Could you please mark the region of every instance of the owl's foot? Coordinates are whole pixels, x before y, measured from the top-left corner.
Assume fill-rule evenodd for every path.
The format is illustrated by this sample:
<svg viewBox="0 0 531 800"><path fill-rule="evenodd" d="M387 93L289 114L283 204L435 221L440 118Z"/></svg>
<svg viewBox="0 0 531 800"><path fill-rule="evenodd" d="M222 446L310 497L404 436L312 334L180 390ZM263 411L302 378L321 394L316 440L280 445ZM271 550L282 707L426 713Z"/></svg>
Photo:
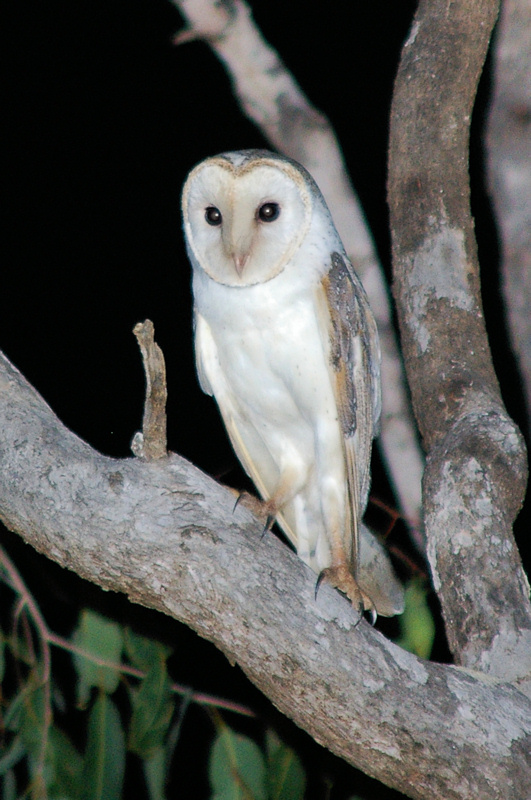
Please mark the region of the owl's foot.
<svg viewBox="0 0 531 800"><path fill-rule="evenodd" d="M235 503L233 511L235 511L238 505L241 504L247 508L260 519L265 519L264 530L263 528L262 537L271 529L275 521L278 510L275 504L271 500L264 501L247 492L241 492Z"/></svg>
<svg viewBox="0 0 531 800"><path fill-rule="evenodd" d="M370 598L362 590L354 578L349 568L345 563L323 569L319 575L316 585L315 596L321 583L325 581L346 595L354 607L359 611L360 619L366 611L368 613L371 624L374 625L377 615L374 605Z"/></svg>

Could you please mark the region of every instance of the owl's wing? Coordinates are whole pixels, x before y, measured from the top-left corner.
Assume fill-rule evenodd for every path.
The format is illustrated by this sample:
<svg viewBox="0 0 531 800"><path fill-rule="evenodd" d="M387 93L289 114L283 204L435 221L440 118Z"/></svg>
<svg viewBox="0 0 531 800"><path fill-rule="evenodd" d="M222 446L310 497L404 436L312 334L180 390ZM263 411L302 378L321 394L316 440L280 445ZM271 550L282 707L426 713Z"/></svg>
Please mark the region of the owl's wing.
<svg viewBox="0 0 531 800"><path fill-rule="evenodd" d="M345 549L349 555L353 571L357 571L359 547L359 527L368 497L370 478L370 462L372 441L378 425L381 407L379 374L380 368L380 352L376 327L366 294L349 261L338 252L331 254L331 267L324 277L318 290L318 304L324 349L328 354L328 366L335 395L343 438L351 513L349 541L345 541Z"/></svg>
<svg viewBox="0 0 531 800"><path fill-rule="evenodd" d="M207 363L218 357L215 351L215 346L207 324L201 315L194 309L193 325L194 331L194 341L196 370L202 391L212 397L213 391L207 376Z"/></svg>

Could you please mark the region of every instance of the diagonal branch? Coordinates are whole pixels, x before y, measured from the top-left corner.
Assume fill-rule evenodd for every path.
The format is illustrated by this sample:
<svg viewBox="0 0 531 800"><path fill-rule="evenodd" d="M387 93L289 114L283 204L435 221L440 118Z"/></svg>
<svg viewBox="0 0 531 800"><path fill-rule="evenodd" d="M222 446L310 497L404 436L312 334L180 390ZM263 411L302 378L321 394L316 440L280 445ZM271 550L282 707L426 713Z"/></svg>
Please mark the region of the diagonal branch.
<svg viewBox="0 0 531 800"><path fill-rule="evenodd" d="M251 16L250 8L242 0L172 0L186 20L189 27L175 38L177 43L200 37L208 42L227 70L243 112L255 123L274 148L304 165L311 173L323 193L347 252L366 289L377 321L382 351L382 430L380 439L389 474L408 522L415 529L420 527L421 484L423 457L420 451L406 387L403 368L397 345L385 281L372 238L356 195L347 174L342 154L334 132L327 118L313 107L276 52L262 37Z"/></svg>
<svg viewBox="0 0 531 800"><path fill-rule="evenodd" d="M531 686L531 612L528 586L510 528L523 500L527 475L525 450L520 433L504 409L490 356L481 305L478 262L469 202L468 167L469 128L476 88L498 11L498 0L467 0L450 4L443 0L422 0L403 52L394 94L389 161L389 201L391 213L396 296L404 352L416 415L428 454L424 485L426 536L434 583L442 604L450 645L458 663Z"/></svg>
<svg viewBox="0 0 531 800"><path fill-rule="evenodd" d="M2 355L0 362L0 519L41 552L104 588L122 591L135 601L177 618L222 649L284 713L337 754L390 786L418 799L522 800L530 784L531 701L514 687L449 667L425 662L393 645L363 621L356 627L350 604L328 586L322 586L317 603L314 598L315 575L272 534L260 542L261 525L241 506L233 516L233 495L175 454L149 462L142 459L114 459L100 455L64 427L37 393Z"/></svg>

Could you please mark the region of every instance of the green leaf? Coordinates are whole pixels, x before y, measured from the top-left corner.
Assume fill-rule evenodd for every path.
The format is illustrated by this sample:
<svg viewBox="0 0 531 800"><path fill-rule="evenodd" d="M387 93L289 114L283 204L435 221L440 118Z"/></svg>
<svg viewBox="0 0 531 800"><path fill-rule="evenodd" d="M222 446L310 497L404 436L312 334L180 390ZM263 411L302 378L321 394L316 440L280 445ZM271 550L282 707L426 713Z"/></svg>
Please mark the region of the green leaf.
<svg viewBox="0 0 531 800"><path fill-rule="evenodd" d="M77 694L78 702L82 707L88 703L92 687L98 687L110 695L116 690L120 677L119 665L123 648L123 635L122 628L117 624L90 610L86 609L81 613L78 625L72 637L72 641L75 645L98 659L117 664L116 668L101 666L94 661L74 653L74 662L78 676Z"/></svg>
<svg viewBox="0 0 531 800"><path fill-rule="evenodd" d="M14 772L10 769L6 774L3 779L2 786L2 800L17 800L17 795L16 780Z"/></svg>
<svg viewBox="0 0 531 800"><path fill-rule="evenodd" d="M145 777L148 790L149 800L165 800L165 796L164 789L166 776L165 771L165 765L166 757L165 748L161 746L153 753L151 757L145 759L143 764Z"/></svg>
<svg viewBox="0 0 531 800"><path fill-rule="evenodd" d="M403 648L423 658L429 658L432 649L435 633L435 624L427 602L428 592L424 581L420 579L413 579L408 586L405 593L405 610L399 619L401 628L401 635L397 642Z"/></svg>
<svg viewBox="0 0 531 800"><path fill-rule="evenodd" d="M42 753L42 742L45 737L48 724L46 710L46 697L43 685L35 673L31 673L27 682L12 701L7 711L4 721L5 727L12 731L18 732L29 754L36 756Z"/></svg>
<svg viewBox="0 0 531 800"><path fill-rule="evenodd" d="M48 758L53 768L53 776L49 790L50 796L54 798L79 798L81 791L81 778L83 767L83 758L65 733L55 726L50 729L48 748Z"/></svg>
<svg viewBox="0 0 531 800"><path fill-rule="evenodd" d="M47 796L47 788L53 777L53 765L50 759L49 737L52 723L51 709L48 704L47 686L43 685L37 669L30 673L27 683L13 700L6 714L5 725L9 730L17 731L24 746L31 786L32 797L38 798Z"/></svg>
<svg viewBox="0 0 531 800"><path fill-rule="evenodd" d="M303 800L306 786L306 779L304 770L298 757L295 752L281 741L274 731L268 731L267 738L269 800Z"/></svg>
<svg viewBox="0 0 531 800"><path fill-rule="evenodd" d="M212 747L209 762L209 777L213 792L210 800L266 800L267 796L265 759L257 744L247 737L235 733L224 724L220 729Z"/></svg>
<svg viewBox="0 0 531 800"><path fill-rule="evenodd" d="M125 764L125 739L118 711L110 698L102 692L97 699L90 713L88 728L88 739L85 753L82 777L82 800L119 800L121 795Z"/></svg>
<svg viewBox="0 0 531 800"><path fill-rule="evenodd" d="M137 689L130 689L133 712L129 729L128 748L143 758L150 758L164 743L174 709L174 700L171 690L171 685L166 669L166 652L160 648L152 651L155 658L148 673Z"/></svg>
<svg viewBox="0 0 531 800"><path fill-rule="evenodd" d="M130 628L126 628L124 644L127 655L133 665L145 672L148 672L154 663L158 662L161 657L165 661L171 655L172 649L154 640L139 635L133 632Z"/></svg>
<svg viewBox="0 0 531 800"><path fill-rule="evenodd" d="M27 756L29 769L34 788L34 796L39 796L35 786L40 787L40 791L52 798L77 798L79 794L79 778L82 766L81 756L64 733L54 726L46 708L47 699L44 687L39 683L37 675L32 675L25 687L14 699L8 711L5 721L10 730L17 730L19 734L0 761L0 775L22 757Z"/></svg>

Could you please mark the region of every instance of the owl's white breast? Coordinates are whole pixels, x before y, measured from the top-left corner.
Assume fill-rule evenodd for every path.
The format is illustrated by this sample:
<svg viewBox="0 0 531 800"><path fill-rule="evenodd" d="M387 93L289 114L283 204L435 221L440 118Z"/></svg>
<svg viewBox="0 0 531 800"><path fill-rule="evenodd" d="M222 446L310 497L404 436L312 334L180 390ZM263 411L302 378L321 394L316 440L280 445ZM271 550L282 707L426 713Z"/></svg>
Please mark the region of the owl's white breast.
<svg viewBox="0 0 531 800"><path fill-rule="evenodd" d="M223 390L220 385L221 375L224 384L229 386L241 415L253 423L273 447L289 439L305 458L312 458L315 426L329 424L338 429L336 404L328 372L327 359L314 299L321 277L318 270L309 268L302 275L300 270L287 270L268 282L244 288L227 287L212 280L200 269L194 271L194 294L197 312L207 324L215 345L217 359L207 358L202 365L218 403Z"/></svg>

